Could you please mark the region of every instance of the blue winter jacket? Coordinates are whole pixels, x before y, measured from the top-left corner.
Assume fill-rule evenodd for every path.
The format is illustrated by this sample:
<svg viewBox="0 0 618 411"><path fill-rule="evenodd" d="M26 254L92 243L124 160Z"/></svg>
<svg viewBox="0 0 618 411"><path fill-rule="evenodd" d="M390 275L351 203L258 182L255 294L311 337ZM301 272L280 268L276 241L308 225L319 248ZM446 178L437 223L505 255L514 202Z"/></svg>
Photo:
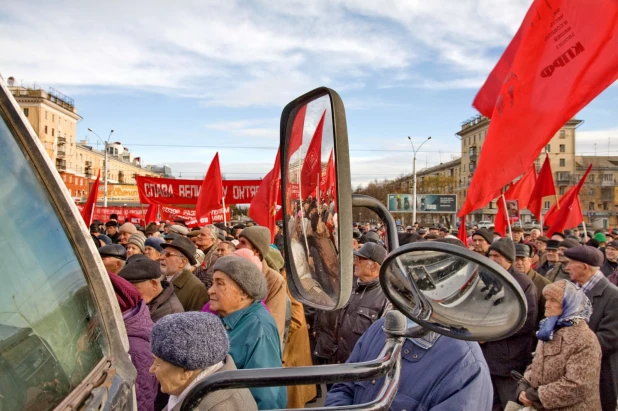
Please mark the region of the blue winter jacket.
<svg viewBox="0 0 618 411"><path fill-rule="evenodd" d="M270 313L258 302L254 302L249 307L232 313L221 319L228 333L230 344L230 355L233 359L238 369L275 368L282 367L282 357L279 334L274 320ZM281 387L249 388L260 410L276 409L285 408L287 401L287 395L286 386Z"/></svg>
<svg viewBox="0 0 618 411"><path fill-rule="evenodd" d="M456 411L460 410L479 411L492 410L493 390L488 368L478 343L458 340L436 335L437 339L429 342L423 340L417 343L409 339L405 341L402 352L401 374L397 394L389 410L410 410ZM376 380L335 384L326 399L326 406L335 406L368 403L375 400L384 383L384 377ZM382 330L384 319L380 319L369 328L356 344L348 362L361 362L376 359L385 344L386 339ZM427 350L419 345L430 346Z"/></svg>

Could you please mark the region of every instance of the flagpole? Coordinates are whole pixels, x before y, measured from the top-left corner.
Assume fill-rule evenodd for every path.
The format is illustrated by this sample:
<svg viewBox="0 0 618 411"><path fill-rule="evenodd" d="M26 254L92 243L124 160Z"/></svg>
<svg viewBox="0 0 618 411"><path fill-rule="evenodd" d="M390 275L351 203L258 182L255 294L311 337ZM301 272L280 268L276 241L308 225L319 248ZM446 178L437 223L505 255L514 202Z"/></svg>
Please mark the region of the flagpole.
<svg viewBox="0 0 618 411"><path fill-rule="evenodd" d="M223 211L224 225L227 226L226 215L225 197L225 196L222 197Z"/></svg>
<svg viewBox="0 0 618 411"><path fill-rule="evenodd" d="M582 215L582 222L584 234L584 242L588 240L585 239L588 238L586 226L585 219ZM579 195L578 196L577 201L580 202ZM581 205L580 208L581 210Z"/></svg>
<svg viewBox="0 0 618 411"><path fill-rule="evenodd" d="M511 239L512 241L513 239L511 227L510 220L508 213L507 205L504 194L503 192L501 195L503 202L507 224L509 232L509 235Z"/></svg>
<svg viewBox="0 0 618 411"><path fill-rule="evenodd" d="M556 203L557 208L559 211L560 207L558 197L556 193L554 193L554 195Z"/></svg>

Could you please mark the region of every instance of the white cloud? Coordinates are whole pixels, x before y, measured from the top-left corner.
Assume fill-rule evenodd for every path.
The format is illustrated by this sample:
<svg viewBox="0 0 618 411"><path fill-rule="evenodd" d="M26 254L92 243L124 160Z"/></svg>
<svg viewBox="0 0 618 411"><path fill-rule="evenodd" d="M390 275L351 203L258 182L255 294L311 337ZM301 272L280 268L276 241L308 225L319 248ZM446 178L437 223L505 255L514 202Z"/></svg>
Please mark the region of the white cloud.
<svg viewBox="0 0 618 411"><path fill-rule="evenodd" d="M576 137L576 155L596 155L605 156L609 155L614 156L618 156L618 127L601 130L578 131Z"/></svg>

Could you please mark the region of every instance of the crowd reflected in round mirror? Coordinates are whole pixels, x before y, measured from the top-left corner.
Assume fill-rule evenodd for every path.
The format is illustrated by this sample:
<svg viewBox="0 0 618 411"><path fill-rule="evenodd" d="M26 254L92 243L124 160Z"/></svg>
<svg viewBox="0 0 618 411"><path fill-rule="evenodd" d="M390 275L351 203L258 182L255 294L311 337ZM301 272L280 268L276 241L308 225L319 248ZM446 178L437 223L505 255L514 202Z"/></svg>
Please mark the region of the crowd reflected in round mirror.
<svg viewBox="0 0 618 411"><path fill-rule="evenodd" d="M291 259L293 270L292 276L305 301L321 307L334 307L339 299L340 287L338 228L337 219L337 193L331 101L328 95L324 95L303 106L293 114L293 124L287 137L288 156L287 160L286 190L284 197L286 204L286 213L284 221L290 254L286 257Z"/></svg>
<svg viewBox="0 0 618 411"><path fill-rule="evenodd" d="M383 269L389 293L393 298L394 304L409 317L424 322L443 333L465 339L482 340L487 341L502 338L513 331L513 324L519 324L526 312L521 309L522 299L514 284L505 279L506 271L502 274L480 262L480 256L474 261L465 257L440 251L414 250L400 255L390 260Z"/></svg>

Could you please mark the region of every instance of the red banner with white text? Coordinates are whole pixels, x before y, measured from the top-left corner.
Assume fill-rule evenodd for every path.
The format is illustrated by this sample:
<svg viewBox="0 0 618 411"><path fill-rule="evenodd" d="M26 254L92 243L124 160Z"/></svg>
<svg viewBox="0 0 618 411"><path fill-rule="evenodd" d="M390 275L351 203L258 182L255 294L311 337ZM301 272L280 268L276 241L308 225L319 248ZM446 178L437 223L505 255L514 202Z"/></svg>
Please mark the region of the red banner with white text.
<svg viewBox="0 0 618 411"><path fill-rule="evenodd" d="M159 204L163 205L172 204L178 204L195 205L199 196L203 180L170 179L136 176L136 181L139 193L141 203L148 204ZM261 180L223 180L223 191L226 205L231 204L249 204L260 186Z"/></svg>
<svg viewBox="0 0 618 411"><path fill-rule="evenodd" d="M185 224L189 227L201 226L218 222L224 222L224 218L223 209L215 210L211 211L210 216L206 216L199 219L199 222L196 218L195 209L191 209L178 207L174 207L167 205L160 206L161 218L163 220L173 221L179 219L185 219ZM225 221L230 221L230 208L226 206Z"/></svg>
<svg viewBox="0 0 618 411"><path fill-rule="evenodd" d="M115 214L118 216L118 220L121 224L128 221L139 225L142 220L142 207L103 207L95 206L93 216L93 220L98 220L104 223L110 220L111 214ZM77 207L81 212L84 206L78 204ZM146 212L147 206L145 206L143 211Z"/></svg>

